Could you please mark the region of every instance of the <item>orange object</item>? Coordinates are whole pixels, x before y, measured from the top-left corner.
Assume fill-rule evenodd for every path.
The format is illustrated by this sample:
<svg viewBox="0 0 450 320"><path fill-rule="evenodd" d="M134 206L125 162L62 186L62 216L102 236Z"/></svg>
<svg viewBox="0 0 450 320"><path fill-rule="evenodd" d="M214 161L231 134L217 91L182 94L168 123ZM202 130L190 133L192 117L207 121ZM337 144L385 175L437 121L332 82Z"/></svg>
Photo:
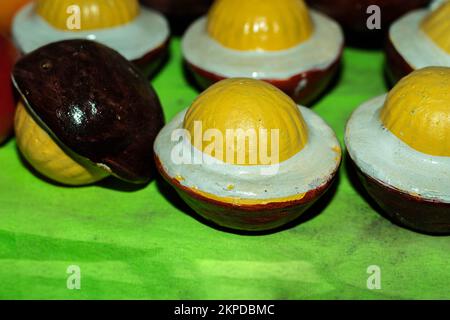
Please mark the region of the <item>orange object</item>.
<svg viewBox="0 0 450 320"><path fill-rule="evenodd" d="M15 14L22 6L31 1L29 0L3 0L5 1L0 1L0 33L5 34L9 34L12 21Z"/></svg>

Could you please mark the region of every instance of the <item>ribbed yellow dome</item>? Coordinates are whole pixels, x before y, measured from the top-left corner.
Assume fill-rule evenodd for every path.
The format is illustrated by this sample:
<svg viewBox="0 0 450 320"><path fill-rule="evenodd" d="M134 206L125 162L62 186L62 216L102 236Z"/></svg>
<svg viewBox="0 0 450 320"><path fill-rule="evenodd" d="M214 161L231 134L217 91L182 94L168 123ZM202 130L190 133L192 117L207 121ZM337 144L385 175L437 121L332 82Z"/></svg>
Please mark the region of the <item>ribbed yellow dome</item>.
<svg viewBox="0 0 450 320"><path fill-rule="evenodd" d="M74 31L82 31L114 27L125 24L135 19L139 13L139 5L138 0L37 0L36 6L36 10L39 15L51 25L58 29ZM69 10L74 6L78 6L80 10L80 28L69 27L68 23L74 15L74 11Z"/></svg>
<svg viewBox="0 0 450 320"><path fill-rule="evenodd" d="M15 128L17 144L22 154L33 167L39 172L45 176L57 182L68 185L82 185L94 183L102 179L109 175L105 171L90 164L81 165L66 154L42 128L35 122L21 102L17 106L15 118Z"/></svg>
<svg viewBox="0 0 450 320"><path fill-rule="evenodd" d="M249 165L274 164L289 159L303 149L307 142L308 137L307 126L297 106L293 100L277 88L263 81L243 78L236 78L221 81L210 87L196 99L186 114L184 121L184 128L188 130L191 136L194 146L205 153L230 164ZM196 139L203 137L199 129L199 123L201 125L204 138L210 128L212 134L216 133L222 137L222 144L216 138L198 145ZM270 164L260 155L272 157ZM236 134L237 139L230 139L233 133ZM245 139L253 134L256 139ZM261 134L259 129L265 129L265 134Z"/></svg>
<svg viewBox="0 0 450 320"><path fill-rule="evenodd" d="M430 155L450 157L450 68L444 67L430 67L418 70L401 80L391 91L384 106L381 111L381 120L385 127L401 140L416 150Z"/></svg>
<svg viewBox="0 0 450 320"><path fill-rule="evenodd" d="M232 49L241 50L262 50L273 51L287 49L297 45L305 41L311 36L314 27L307 8L303 0L216 0L211 9L208 16L207 30L210 36L224 46Z"/></svg>
<svg viewBox="0 0 450 320"><path fill-rule="evenodd" d="M445 51L450 54L450 1L446 1L434 11L424 19L421 26L423 31L440 47Z"/></svg>

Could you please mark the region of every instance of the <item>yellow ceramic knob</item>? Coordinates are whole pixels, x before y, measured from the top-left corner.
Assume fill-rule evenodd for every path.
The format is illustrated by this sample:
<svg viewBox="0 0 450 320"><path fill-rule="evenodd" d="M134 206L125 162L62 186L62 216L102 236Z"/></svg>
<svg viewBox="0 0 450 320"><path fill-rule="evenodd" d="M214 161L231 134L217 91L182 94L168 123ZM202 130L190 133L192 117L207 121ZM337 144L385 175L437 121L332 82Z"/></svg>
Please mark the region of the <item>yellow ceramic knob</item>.
<svg viewBox="0 0 450 320"><path fill-rule="evenodd" d="M307 127L298 107L292 99L275 87L263 81L243 78L235 78L221 81L212 86L198 97L185 115L184 126L190 134L194 147L213 157L230 164L249 165L274 164L287 160L302 150L307 142L308 136ZM262 155L269 155L272 160L269 164Z"/></svg>
<svg viewBox="0 0 450 320"><path fill-rule="evenodd" d="M400 139L414 149L423 153L435 156L441 156L450 157L450 68L444 67L429 67L415 71L408 76L402 79L391 91L388 96L385 104L381 111L381 120L385 127Z"/></svg>
<svg viewBox="0 0 450 320"><path fill-rule="evenodd" d="M421 27L424 32L440 47L445 51L450 54L450 1L446 1L434 11L423 20Z"/></svg>
<svg viewBox="0 0 450 320"><path fill-rule="evenodd" d="M313 24L309 14L308 9L303 0L216 0L209 13L208 17L207 30L210 36L224 46L232 49L241 50L261 50L272 51L288 49L297 45L307 40L313 32Z"/></svg>
<svg viewBox="0 0 450 320"><path fill-rule="evenodd" d="M25 159L41 174L60 183L68 185L82 185L94 183L108 176L107 172L88 163L82 163L82 161L76 161L64 152L58 144L49 136L47 132L40 127L30 115L21 102L17 106L15 121L15 126L17 145Z"/></svg>
<svg viewBox="0 0 450 320"><path fill-rule="evenodd" d="M139 13L139 5L138 0L37 0L36 6L36 10L39 15L51 25L58 29L74 31L83 31L97 29L109 28L123 25L135 19ZM78 14L79 27L76 23Z"/></svg>

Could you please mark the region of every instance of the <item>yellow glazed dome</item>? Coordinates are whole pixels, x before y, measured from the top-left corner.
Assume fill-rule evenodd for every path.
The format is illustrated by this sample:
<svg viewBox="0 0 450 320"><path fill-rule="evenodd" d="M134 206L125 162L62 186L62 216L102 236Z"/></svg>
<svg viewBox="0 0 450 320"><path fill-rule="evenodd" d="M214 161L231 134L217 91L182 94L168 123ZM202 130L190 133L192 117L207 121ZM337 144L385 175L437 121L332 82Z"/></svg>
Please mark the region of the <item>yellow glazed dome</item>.
<svg viewBox="0 0 450 320"><path fill-rule="evenodd" d="M139 12L139 4L137 0L37 0L36 5L36 10L39 15L51 25L57 29L75 31L83 31L97 29L116 27L130 22L138 16ZM77 13L77 8L79 8L79 16L80 28L76 27L68 27L73 22L71 17L75 17Z"/></svg>
<svg viewBox="0 0 450 320"><path fill-rule="evenodd" d="M210 36L224 46L232 49L241 50L263 50L272 51L288 49L297 45L305 41L312 35L314 27L306 5L303 0L216 0L209 13L208 17L207 30Z"/></svg>
<svg viewBox="0 0 450 320"><path fill-rule="evenodd" d="M60 183L70 185L75 185L90 184L103 179L108 175L105 171L90 164L81 165L65 153L43 129L35 122L21 102L18 103L15 118L15 128L17 144L23 155L27 160L40 173Z"/></svg>
<svg viewBox="0 0 450 320"><path fill-rule="evenodd" d="M390 92L380 114L382 122L387 129L404 142L416 150L429 155L450 157L450 68L444 67L429 67L415 71L408 76L402 79Z"/></svg>
<svg viewBox="0 0 450 320"><path fill-rule="evenodd" d="M185 115L184 122L184 127L190 133L192 144L198 149L211 156L230 164L249 165L274 164L289 159L303 149L307 142L308 137L307 126L295 102L281 91L268 83L262 81L244 78L235 78L221 81L212 86L198 97ZM218 135L222 137L222 143L213 138L208 142L199 144L200 129L199 124L204 135L211 128L210 132L214 137ZM270 164L263 157L270 154L272 160Z"/></svg>
<svg viewBox="0 0 450 320"><path fill-rule="evenodd" d="M421 27L424 32L440 47L445 51L450 54L450 1L446 1L434 11L423 20Z"/></svg>

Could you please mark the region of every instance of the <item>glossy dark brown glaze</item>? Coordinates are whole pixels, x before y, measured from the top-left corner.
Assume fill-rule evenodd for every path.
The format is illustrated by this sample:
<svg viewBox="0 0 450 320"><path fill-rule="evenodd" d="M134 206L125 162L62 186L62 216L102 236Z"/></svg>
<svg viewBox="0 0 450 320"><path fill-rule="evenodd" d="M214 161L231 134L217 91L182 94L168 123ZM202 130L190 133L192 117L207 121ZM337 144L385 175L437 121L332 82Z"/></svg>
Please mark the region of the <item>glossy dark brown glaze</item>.
<svg viewBox="0 0 450 320"><path fill-rule="evenodd" d="M342 25L347 29L357 33L363 33L372 32L367 27L367 19L371 16L367 12L367 8L372 5L378 5L381 9L382 29L386 31L391 23L404 14L412 10L423 7L428 4L431 0L307 0L308 4L312 7L317 9L336 19Z"/></svg>
<svg viewBox="0 0 450 320"><path fill-rule="evenodd" d="M163 13L167 15L174 16L199 16L206 13L213 0L141 0L142 3Z"/></svg>
<svg viewBox="0 0 450 320"><path fill-rule="evenodd" d="M214 0L140 0L144 5L157 10L165 14L168 18L171 25L171 29L174 34L181 35L193 20L206 13Z"/></svg>
<svg viewBox="0 0 450 320"><path fill-rule="evenodd" d="M13 71L13 76L16 86L32 113L43 127L65 147L73 152L98 164L103 164L110 168L114 175L127 181L139 183L148 181L152 175L152 148L155 137L163 125L163 115L158 97L145 78L134 65L112 49L95 42L84 40L70 40L55 43L45 46L23 57L16 65Z"/></svg>
<svg viewBox="0 0 450 320"><path fill-rule="evenodd" d="M431 234L450 234L450 203L447 203L425 199L418 196L409 194L386 184L364 173L352 162L353 167L356 168L359 177L363 185L369 194L392 220L399 224L416 231Z"/></svg>
<svg viewBox="0 0 450 320"><path fill-rule="evenodd" d="M413 71L413 68L409 64L398 51L393 44L390 38L388 37L385 50L386 54L386 66L389 79L392 85L394 85L401 79Z"/></svg>
<svg viewBox="0 0 450 320"><path fill-rule="evenodd" d="M275 86L287 94L296 102L303 105L308 105L313 101L320 96L329 84L339 69L342 54L342 50L338 58L327 68L323 70L314 69L298 74L286 79L261 79ZM188 68L192 71L197 81L201 88L206 88L215 83L224 79L222 76L212 73L192 64L187 63ZM298 88L302 85L301 89Z"/></svg>
<svg viewBox="0 0 450 320"><path fill-rule="evenodd" d="M275 229L288 223L298 218L328 190L332 184L337 173L337 170L330 176L326 183L316 189L307 192L303 198L295 201L278 202L256 205L239 205L208 198L183 185L177 180L169 176L165 171L158 157L155 156L156 167L165 180L172 185L183 200L197 213L206 219L220 226L231 229L249 231L262 231Z"/></svg>
<svg viewBox="0 0 450 320"><path fill-rule="evenodd" d="M133 60L132 61L141 71L146 77L152 76L155 71L159 68L161 64L168 55L168 51L170 43L170 36L163 44L147 53L141 57ZM25 53L21 52L20 53L21 56L25 55Z"/></svg>

